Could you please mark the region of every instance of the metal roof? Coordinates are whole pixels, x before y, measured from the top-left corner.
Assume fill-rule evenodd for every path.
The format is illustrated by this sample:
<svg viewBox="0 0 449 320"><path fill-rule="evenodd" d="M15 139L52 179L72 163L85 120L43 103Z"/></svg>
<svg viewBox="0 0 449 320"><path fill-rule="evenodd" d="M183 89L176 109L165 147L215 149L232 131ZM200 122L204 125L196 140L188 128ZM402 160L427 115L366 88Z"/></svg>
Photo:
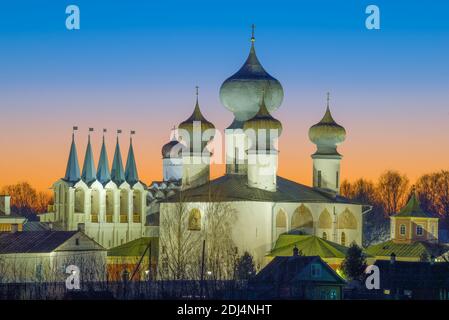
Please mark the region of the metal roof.
<svg viewBox="0 0 449 320"><path fill-rule="evenodd" d="M185 201L192 202L236 201L252 201L275 202L306 202L329 203L337 203L360 204L341 196L328 193L278 176L277 179L277 190L273 192L247 186L247 176L229 174L218 178L200 186L182 191L181 195L178 193L161 202L178 202L181 196Z"/></svg>
<svg viewBox="0 0 449 320"><path fill-rule="evenodd" d="M25 231L23 232L18 232L12 233L10 232L0 233L0 254L27 253L48 253L53 251L76 234L79 231L31 231L29 232Z"/></svg>

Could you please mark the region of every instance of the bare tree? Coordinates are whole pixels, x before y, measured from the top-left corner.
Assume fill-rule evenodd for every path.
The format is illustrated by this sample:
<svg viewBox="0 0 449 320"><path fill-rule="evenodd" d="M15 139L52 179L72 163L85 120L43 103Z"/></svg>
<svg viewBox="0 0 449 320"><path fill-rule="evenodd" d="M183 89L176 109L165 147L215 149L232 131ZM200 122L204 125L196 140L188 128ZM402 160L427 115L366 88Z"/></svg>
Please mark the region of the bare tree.
<svg viewBox="0 0 449 320"><path fill-rule="evenodd" d="M377 186L377 193L379 202L387 216L391 215L397 212L404 206L407 199L409 182L408 178L404 175L402 175L398 172L389 170L382 174L379 178Z"/></svg>

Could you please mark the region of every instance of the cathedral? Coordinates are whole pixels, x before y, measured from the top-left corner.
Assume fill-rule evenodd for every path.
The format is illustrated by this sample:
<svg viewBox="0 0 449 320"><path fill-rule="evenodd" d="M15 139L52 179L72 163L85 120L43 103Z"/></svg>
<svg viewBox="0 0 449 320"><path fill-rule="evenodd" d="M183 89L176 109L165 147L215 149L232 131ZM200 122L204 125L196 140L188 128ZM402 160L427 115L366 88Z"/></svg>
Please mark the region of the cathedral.
<svg viewBox="0 0 449 320"><path fill-rule="evenodd" d="M266 71L257 57L253 32L249 54L243 65L238 71L223 82L219 94L222 105L233 113L234 119L225 130L225 147L226 173L217 179L210 180L210 161L211 153L208 148L217 130L212 122L206 119L198 101L198 91L192 114L178 125L169 142L162 147L163 181L155 181L148 186L139 180L131 137L125 170L123 165L118 137L111 169L109 165L104 137L97 168L95 164L89 136L81 175L78 162L75 139L73 135L65 176L53 184L54 204L49 212L41 216L41 221L51 223L65 230L84 229L86 234L107 248L114 247L141 237L156 237L169 231L159 221L179 203L181 193L189 214L189 223L185 226L189 232L199 232L205 225L205 209L211 201L226 203L236 211L236 218L232 226L232 239L240 253L247 251L253 255L257 264L263 265L266 256L272 249L280 235L286 232L311 235L346 246L353 242L362 245L363 214L371 209L342 197L339 193L341 176L340 167L342 156L337 150L337 146L345 140L346 130L334 120L330 110L329 99L322 119L309 129L309 140L316 145L316 151L312 156L313 181L311 187L278 176L278 155L277 142L282 132L282 122L271 115L282 105L284 94L282 84Z"/></svg>

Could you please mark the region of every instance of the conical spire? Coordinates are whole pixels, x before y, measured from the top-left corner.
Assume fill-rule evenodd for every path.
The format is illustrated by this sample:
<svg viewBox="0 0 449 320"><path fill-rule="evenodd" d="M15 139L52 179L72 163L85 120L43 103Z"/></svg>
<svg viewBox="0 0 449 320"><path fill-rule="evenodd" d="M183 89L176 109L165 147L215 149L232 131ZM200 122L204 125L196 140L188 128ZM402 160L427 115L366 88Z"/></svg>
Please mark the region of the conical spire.
<svg viewBox="0 0 449 320"><path fill-rule="evenodd" d="M133 185L137 182L139 181L137 170L137 168L134 154L132 142L132 135L136 132L132 131L131 130L130 144L125 171L125 178L128 183L132 186Z"/></svg>
<svg viewBox="0 0 449 320"><path fill-rule="evenodd" d="M77 153L76 146L74 138L74 132L72 134L72 141L69 156L64 179L65 180L69 182L77 182L81 179L80 174L80 170L79 166ZM78 129L77 128L77 127L74 127L74 131Z"/></svg>
<svg viewBox="0 0 449 320"><path fill-rule="evenodd" d="M82 179L86 184L90 184L92 182L96 179L96 171L94 162L92 149L90 139L90 133L94 130L91 128L89 128L88 142L86 150L85 155L82 173Z"/></svg>
<svg viewBox="0 0 449 320"><path fill-rule="evenodd" d="M111 180L111 174L110 174L108 158L105 144L105 140L104 133L107 131L104 128L103 133L103 138L102 145L99 162L98 166L97 179L100 183L105 184Z"/></svg>
<svg viewBox="0 0 449 320"><path fill-rule="evenodd" d="M118 130L117 133L117 140L116 145L113 162L111 172L111 177L114 182L118 186L120 186L125 180L125 176L124 172L123 165L120 148L118 134L120 134L122 130Z"/></svg>

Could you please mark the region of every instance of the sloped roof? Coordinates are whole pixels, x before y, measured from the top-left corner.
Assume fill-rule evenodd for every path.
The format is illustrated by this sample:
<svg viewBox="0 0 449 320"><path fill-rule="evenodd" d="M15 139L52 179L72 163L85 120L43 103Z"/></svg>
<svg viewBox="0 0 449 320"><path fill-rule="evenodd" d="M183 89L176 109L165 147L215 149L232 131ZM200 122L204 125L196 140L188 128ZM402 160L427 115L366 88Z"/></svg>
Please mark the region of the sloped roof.
<svg viewBox="0 0 449 320"><path fill-rule="evenodd" d="M203 185L183 191L182 195L185 200L191 202L228 201L255 201L278 202L307 202L330 203L357 203L350 200L339 195L335 196L313 188L278 176L277 179L277 192L272 192L247 186L247 176L229 174L210 181ZM175 195L167 198L164 202L175 202L179 201L179 195Z"/></svg>
<svg viewBox="0 0 449 320"><path fill-rule="evenodd" d="M157 254L158 238L154 237L143 237L129 242L119 246L109 249L107 253L108 256L123 257L128 256L136 256L141 257L144 253L150 242L151 242L151 247L152 251L151 254L154 258Z"/></svg>
<svg viewBox="0 0 449 320"><path fill-rule="evenodd" d="M348 248L333 242L325 240L313 235L299 235L283 234L285 235L280 235L272 251L267 256L292 256L294 245L301 251L304 256L318 256L322 258L345 258Z"/></svg>
<svg viewBox="0 0 449 320"><path fill-rule="evenodd" d="M342 285L346 283L333 269L318 256L283 256L281 257L276 257L264 268L257 274L254 280L256 281L267 282L277 281L282 282L300 281L301 277L300 276L308 265L312 263L316 264L317 263L321 264L331 277L327 279L320 278L315 281L321 282L331 282L335 284L340 284Z"/></svg>
<svg viewBox="0 0 449 320"><path fill-rule="evenodd" d="M81 176L83 181L87 184L91 183L95 180L96 176L96 171L94 162L93 155L90 138L90 134L88 137L88 143L86 149L83 167Z"/></svg>
<svg viewBox="0 0 449 320"><path fill-rule="evenodd" d="M125 176L123 167L123 163L121 154L118 136L117 137L116 147L115 149L112 167L111 172L111 178L115 184L116 183L118 187L119 186L125 181Z"/></svg>
<svg viewBox="0 0 449 320"><path fill-rule="evenodd" d="M426 242L415 242L408 244L404 244L394 243L393 240L389 240L389 241L374 245L367 248L366 251L369 254L373 256L389 256L393 253L398 257L414 257L419 258L424 252L428 254L429 257L433 255L433 256L438 257L445 253L445 252L449 251L449 246L440 244L434 244Z"/></svg>
<svg viewBox="0 0 449 320"><path fill-rule="evenodd" d="M72 139L70 151L66 169L66 174L65 172L64 180L71 183L77 182L81 179L79 166L77 153L76 146L74 138L74 134L72 134Z"/></svg>
<svg viewBox="0 0 449 320"><path fill-rule="evenodd" d="M0 233L0 254L27 253L48 253L53 251L77 233L79 231L33 231L29 232L23 231L25 232L7 233Z"/></svg>
<svg viewBox="0 0 449 320"><path fill-rule="evenodd" d="M103 135L103 137L102 145L101 149L99 161L98 166L97 179L103 186L108 183L111 179L111 176L109 168L109 164L106 147L105 144L105 139Z"/></svg>
<svg viewBox="0 0 449 320"><path fill-rule="evenodd" d="M125 170L125 180L129 183L131 187L136 183L139 181L139 180L136 163L134 153L132 142L132 139L130 139L130 144Z"/></svg>
<svg viewBox="0 0 449 320"><path fill-rule="evenodd" d="M436 215L426 211L422 209L418 198L415 193L416 192L413 192L410 198L405 207L402 208L400 212L394 215L394 217L414 217L433 218L437 218L437 216Z"/></svg>

